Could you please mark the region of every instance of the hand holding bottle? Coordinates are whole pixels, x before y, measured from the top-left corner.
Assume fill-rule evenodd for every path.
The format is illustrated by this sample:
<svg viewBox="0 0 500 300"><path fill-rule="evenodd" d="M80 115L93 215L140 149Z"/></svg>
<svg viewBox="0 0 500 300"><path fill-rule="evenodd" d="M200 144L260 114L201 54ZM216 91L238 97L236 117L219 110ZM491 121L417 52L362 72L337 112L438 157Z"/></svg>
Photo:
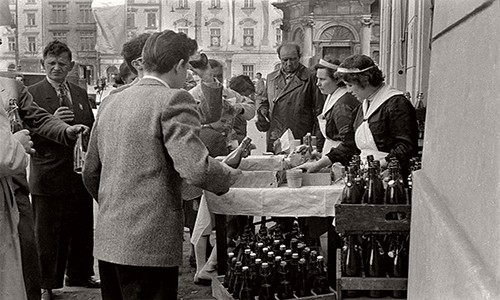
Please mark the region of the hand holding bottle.
<svg viewBox="0 0 500 300"><path fill-rule="evenodd" d="M247 137L245 137L239 146L225 157L222 162L231 167L237 169L241 161L241 159L246 157L251 154L250 153L252 149L254 149L255 145L251 144L251 138Z"/></svg>

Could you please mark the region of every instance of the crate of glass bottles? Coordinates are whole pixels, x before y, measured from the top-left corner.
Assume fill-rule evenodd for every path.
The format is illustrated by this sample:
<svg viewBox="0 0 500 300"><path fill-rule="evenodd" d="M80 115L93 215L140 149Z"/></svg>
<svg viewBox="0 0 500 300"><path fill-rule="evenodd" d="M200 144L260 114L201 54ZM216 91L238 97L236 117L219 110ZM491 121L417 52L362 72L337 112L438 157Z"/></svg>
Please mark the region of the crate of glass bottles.
<svg viewBox="0 0 500 300"><path fill-rule="evenodd" d="M410 232L411 205L405 204L353 204L335 203L335 224L337 232L342 234L347 233L361 233L359 234L374 232L380 233L403 232Z"/></svg>
<svg viewBox="0 0 500 300"><path fill-rule="evenodd" d="M211 286L212 288L212 295L215 299L220 300L231 300L235 299L228 291L223 285L224 280L224 276L218 276L215 278L213 278ZM298 299L309 300L313 299L330 300L336 300L337 296L334 290L330 288L331 292L327 294L317 295L313 294L312 296L303 297L297 298L299 297L289 298L292 299ZM275 294L275 300L280 300L279 299ZM259 297L255 297L255 300L259 300Z"/></svg>

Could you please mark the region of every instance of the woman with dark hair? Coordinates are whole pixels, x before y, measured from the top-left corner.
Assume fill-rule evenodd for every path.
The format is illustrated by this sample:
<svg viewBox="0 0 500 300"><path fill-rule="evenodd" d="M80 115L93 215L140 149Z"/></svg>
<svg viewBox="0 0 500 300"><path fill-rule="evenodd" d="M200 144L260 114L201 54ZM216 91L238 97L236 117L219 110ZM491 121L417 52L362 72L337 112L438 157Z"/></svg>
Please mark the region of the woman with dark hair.
<svg viewBox="0 0 500 300"><path fill-rule="evenodd" d="M241 95L249 98L254 100L255 87L252 81L249 76L245 75L238 75L230 79L228 87ZM235 116L233 127L237 139L239 144L241 143L243 139L247 136L247 120L240 114Z"/></svg>
<svg viewBox="0 0 500 300"><path fill-rule="evenodd" d="M318 143L319 150L323 149L323 154L327 154L330 149L339 145L343 140L348 131L349 125L352 120L352 113L355 108L359 106L360 102L348 91L344 83L335 72L337 71L340 61L330 56L326 56L315 66L317 81L317 85L322 94L327 95L321 114L317 117L320 132L322 136L319 136Z"/></svg>
<svg viewBox="0 0 500 300"><path fill-rule="evenodd" d="M397 158L404 171L407 167L409 159L417 153L417 126L414 106L404 96L403 92L394 89L385 83L383 73L369 56L356 54L346 58L338 68L337 73L340 79L345 82L348 90L363 103L353 111L353 118L343 142L333 148L319 161L306 163L298 167L309 172L315 172L336 162L347 165L354 154L360 154L361 158L365 159L367 155L373 155L376 160L380 160L383 169L392 157Z"/></svg>

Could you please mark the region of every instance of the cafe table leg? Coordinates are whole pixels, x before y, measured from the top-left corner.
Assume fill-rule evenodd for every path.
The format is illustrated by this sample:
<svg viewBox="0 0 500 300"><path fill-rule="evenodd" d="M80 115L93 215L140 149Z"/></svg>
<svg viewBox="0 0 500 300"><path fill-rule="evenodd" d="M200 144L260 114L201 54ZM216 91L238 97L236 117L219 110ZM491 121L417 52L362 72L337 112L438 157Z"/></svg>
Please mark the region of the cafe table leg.
<svg viewBox="0 0 500 300"><path fill-rule="evenodd" d="M216 238L217 252L217 267L218 275L225 275L227 267L227 240L226 219L226 215L216 214L215 215Z"/></svg>

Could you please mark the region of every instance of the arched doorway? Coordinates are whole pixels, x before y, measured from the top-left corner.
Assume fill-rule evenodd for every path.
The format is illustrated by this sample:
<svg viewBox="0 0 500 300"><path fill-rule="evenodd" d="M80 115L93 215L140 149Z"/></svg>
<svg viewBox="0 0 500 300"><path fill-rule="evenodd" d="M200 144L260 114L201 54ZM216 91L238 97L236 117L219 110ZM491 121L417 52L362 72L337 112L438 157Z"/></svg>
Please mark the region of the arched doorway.
<svg viewBox="0 0 500 300"><path fill-rule="evenodd" d="M323 57L328 54L332 55L340 60L342 60L351 55L355 53L355 45L359 43L359 37L356 31L344 25L337 24L331 25L331 24L324 27L325 29L321 31L315 42L315 43L319 45L320 56Z"/></svg>
<svg viewBox="0 0 500 300"><path fill-rule="evenodd" d="M114 82L114 78L119 72L117 67L115 66L109 66L106 70L106 78L108 83Z"/></svg>

